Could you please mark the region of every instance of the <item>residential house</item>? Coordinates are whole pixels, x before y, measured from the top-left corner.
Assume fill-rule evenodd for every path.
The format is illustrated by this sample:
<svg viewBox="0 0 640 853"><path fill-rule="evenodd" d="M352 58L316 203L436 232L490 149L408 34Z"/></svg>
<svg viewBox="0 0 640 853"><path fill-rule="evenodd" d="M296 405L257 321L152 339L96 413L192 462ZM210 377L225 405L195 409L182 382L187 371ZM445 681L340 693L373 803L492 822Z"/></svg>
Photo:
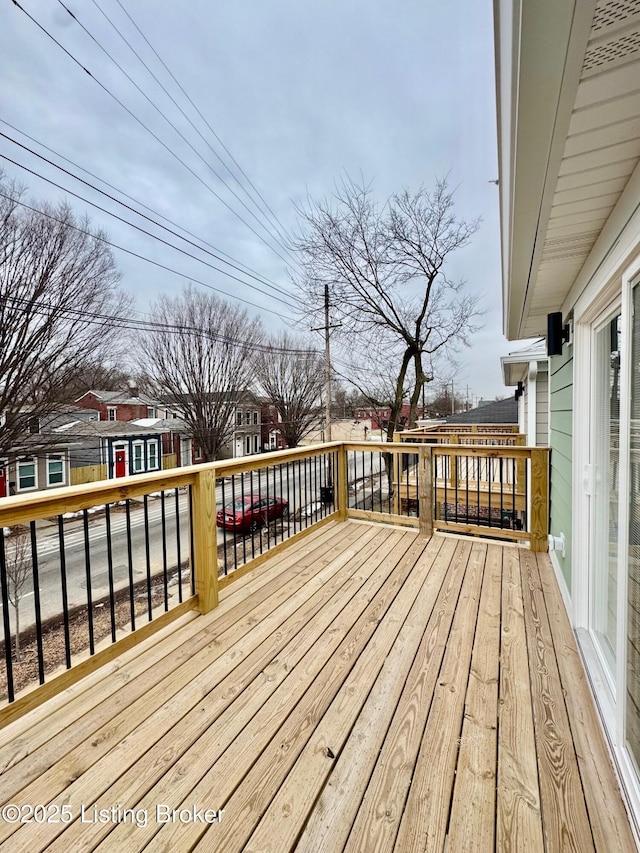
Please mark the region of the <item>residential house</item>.
<svg viewBox="0 0 640 853"><path fill-rule="evenodd" d="M516 398L518 402L518 417L519 431L527 437L527 445L532 446L549 446L549 419L550 413L549 396L550 392L549 379L549 359L546 354L546 341L540 340L529 346L502 357L501 362L504 382L507 387L516 387Z"/></svg>
<svg viewBox="0 0 640 853"><path fill-rule="evenodd" d="M637 0L592 0L541 4L532 0L496 0L495 15L504 331L510 341L547 336L549 359L550 526L553 563L623 786L636 820L640 818L640 415L640 9Z"/></svg>
<svg viewBox="0 0 640 853"><path fill-rule="evenodd" d="M387 430L391 416L391 406L378 407L372 406L361 406L354 410L354 418L357 420L371 420L371 430ZM400 412L397 429L402 429L406 427L409 422L410 414L410 404L403 404ZM423 409L419 406L417 412L417 418L422 418L424 415Z"/></svg>
<svg viewBox="0 0 640 853"><path fill-rule="evenodd" d="M262 449L265 451L271 451L285 448L287 446L284 436L282 426L282 419L274 404L268 401L263 400L260 404L261 434Z"/></svg>
<svg viewBox="0 0 640 853"><path fill-rule="evenodd" d="M221 458L249 456L263 451L262 442L261 402L252 392L247 391L239 397L235 407L234 428L231 444L225 448Z"/></svg>
<svg viewBox="0 0 640 853"><path fill-rule="evenodd" d="M465 412L450 415L445 419L445 423L462 424L505 424L514 425L518 423L518 407L514 397L487 402Z"/></svg>
<svg viewBox="0 0 640 853"><path fill-rule="evenodd" d="M129 391L122 391L92 390L88 391L75 401L78 407L93 409L99 412L100 420L109 421L131 421L143 418L163 418L168 419L177 416L172 408L152 398L139 394L136 388L132 387Z"/></svg>
<svg viewBox="0 0 640 853"><path fill-rule="evenodd" d="M162 469L162 431L154 427L149 427L127 422L94 421L86 422L77 421L68 423L55 431L68 438L72 479L74 468L87 468L91 473L87 479L75 479L75 483L93 480L118 478Z"/></svg>
<svg viewBox="0 0 640 853"><path fill-rule="evenodd" d="M188 432L187 427L183 420L175 417L169 418L142 418L131 421L132 424L154 429L161 434L163 467L179 467L193 464L196 460L194 456L195 451L192 440Z"/></svg>
<svg viewBox="0 0 640 853"><path fill-rule="evenodd" d="M0 498L15 494L27 492L61 487L70 484L70 462L68 445L62 440L44 439L40 436L27 436L24 441L0 459Z"/></svg>
<svg viewBox="0 0 640 853"><path fill-rule="evenodd" d="M26 492L52 489L71 484L71 447L69 439L58 434L57 428L71 421L87 421L98 418L94 410L74 410L72 414L66 409L42 417L34 414L29 423L29 432L22 439L0 457L0 498L11 495Z"/></svg>

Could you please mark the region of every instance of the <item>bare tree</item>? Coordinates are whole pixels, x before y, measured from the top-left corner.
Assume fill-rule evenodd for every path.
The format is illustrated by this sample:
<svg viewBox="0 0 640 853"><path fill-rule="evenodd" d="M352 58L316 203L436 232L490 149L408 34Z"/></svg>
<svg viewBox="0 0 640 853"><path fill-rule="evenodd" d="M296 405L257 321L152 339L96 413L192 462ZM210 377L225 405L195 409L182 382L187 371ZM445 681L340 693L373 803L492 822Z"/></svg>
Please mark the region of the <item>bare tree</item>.
<svg viewBox="0 0 640 853"><path fill-rule="evenodd" d="M31 566L29 539L26 533L20 532L4 538L6 575L9 601L14 610L15 616L15 660L20 662L20 605L25 585L30 574Z"/></svg>
<svg viewBox="0 0 640 853"><path fill-rule="evenodd" d="M257 358L256 377L263 393L274 404L282 422L282 430L287 446L296 447L300 441L313 427L321 410L321 397L325 379L323 358L312 348L285 332L272 338Z"/></svg>
<svg viewBox="0 0 640 853"><path fill-rule="evenodd" d="M231 439L234 428L234 415L237 402L254 379L256 346L262 339L262 328L259 320L250 318L245 311L211 294L197 291L188 285L179 297L162 296L152 309L152 321L157 327L139 338L140 368L146 375L156 396L166 399L180 414L205 460L212 461L219 457L223 447Z"/></svg>
<svg viewBox="0 0 640 853"><path fill-rule="evenodd" d="M0 456L10 450L29 429L29 422L52 412L81 365L103 364L124 345L119 323L126 315L131 301L119 288L120 276L101 232L91 231L88 220L77 220L67 205L22 204L24 191L15 185L3 182L0 174Z"/></svg>
<svg viewBox="0 0 640 853"><path fill-rule="evenodd" d="M414 195L407 190L391 197L383 207L374 202L370 188L345 181L332 200L310 201L307 207L299 210L303 231L296 241L302 272L292 276L318 314L323 308L324 285L330 286L332 324L340 327L338 333L351 336L352 350L359 343L362 350L367 352L372 342L389 346L389 355L398 352L394 370L395 384L387 433L389 440L395 431L402 406L405 386L410 376L410 426L415 424L417 406L423 386L433 378L430 367L434 357L465 344L479 314L477 297L463 294L463 284L452 281L447 275L446 264L453 252L466 246L479 224L456 219L453 212L453 198L444 180L437 182L432 193L421 187Z"/></svg>

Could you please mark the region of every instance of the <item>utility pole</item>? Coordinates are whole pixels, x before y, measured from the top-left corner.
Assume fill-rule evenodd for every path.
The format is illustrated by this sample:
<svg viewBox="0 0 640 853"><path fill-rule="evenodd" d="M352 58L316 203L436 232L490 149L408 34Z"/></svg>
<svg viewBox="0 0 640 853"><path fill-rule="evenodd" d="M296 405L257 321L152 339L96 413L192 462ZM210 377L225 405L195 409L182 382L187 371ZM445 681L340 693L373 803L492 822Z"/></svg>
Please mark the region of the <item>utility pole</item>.
<svg viewBox="0 0 640 853"><path fill-rule="evenodd" d="M325 322L323 327L312 327L310 331L323 331L325 338L325 410L326 432L326 441L331 441L331 372L330 349L330 331L331 327L329 321L329 284L324 284L324 314Z"/></svg>
<svg viewBox="0 0 640 853"><path fill-rule="evenodd" d="M330 351L330 335L329 312L329 287L326 282L324 287L325 337L325 408L327 441L332 441L331 430L331 374Z"/></svg>
<svg viewBox="0 0 640 853"><path fill-rule="evenodd" d="M454 386L454 382L452 379L451 383L452 389L452 415L455 414L455 405Z"/></svg>

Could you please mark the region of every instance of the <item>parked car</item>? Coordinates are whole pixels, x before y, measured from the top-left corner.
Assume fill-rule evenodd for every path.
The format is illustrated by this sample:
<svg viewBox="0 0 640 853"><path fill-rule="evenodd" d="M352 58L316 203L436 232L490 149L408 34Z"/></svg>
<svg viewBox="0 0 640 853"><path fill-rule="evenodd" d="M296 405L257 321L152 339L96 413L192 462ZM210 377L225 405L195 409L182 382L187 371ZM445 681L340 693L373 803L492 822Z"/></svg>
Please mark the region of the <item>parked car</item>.
<svg viewBox="0 0 640 853"><path fill-rule="evenodd" d="M217 526L235 532L244 532L257 530L268 522L288 515L288 502L283 498L261 495L245 495L229 503L217 513L216 520Z"/></svg>

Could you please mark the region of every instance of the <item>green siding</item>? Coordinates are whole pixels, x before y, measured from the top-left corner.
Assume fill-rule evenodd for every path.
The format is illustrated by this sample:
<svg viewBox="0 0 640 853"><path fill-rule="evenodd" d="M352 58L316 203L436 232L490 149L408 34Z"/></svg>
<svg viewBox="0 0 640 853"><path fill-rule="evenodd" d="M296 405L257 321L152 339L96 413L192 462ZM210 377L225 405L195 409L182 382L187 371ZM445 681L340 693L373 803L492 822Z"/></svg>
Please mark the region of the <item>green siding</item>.
<svg viewBox="0 0 640 853"><path fill-rule="evenodd" d="M572 509L571 505L573 408L573 347L566 347L562 356L552 357L550 365L551 408L550 423L551 468L550 509L550 532L557 537L563 531L566 541L566 555L563 559L561 552L555 552L569 591L571 587L571 547Z"/></svg>

